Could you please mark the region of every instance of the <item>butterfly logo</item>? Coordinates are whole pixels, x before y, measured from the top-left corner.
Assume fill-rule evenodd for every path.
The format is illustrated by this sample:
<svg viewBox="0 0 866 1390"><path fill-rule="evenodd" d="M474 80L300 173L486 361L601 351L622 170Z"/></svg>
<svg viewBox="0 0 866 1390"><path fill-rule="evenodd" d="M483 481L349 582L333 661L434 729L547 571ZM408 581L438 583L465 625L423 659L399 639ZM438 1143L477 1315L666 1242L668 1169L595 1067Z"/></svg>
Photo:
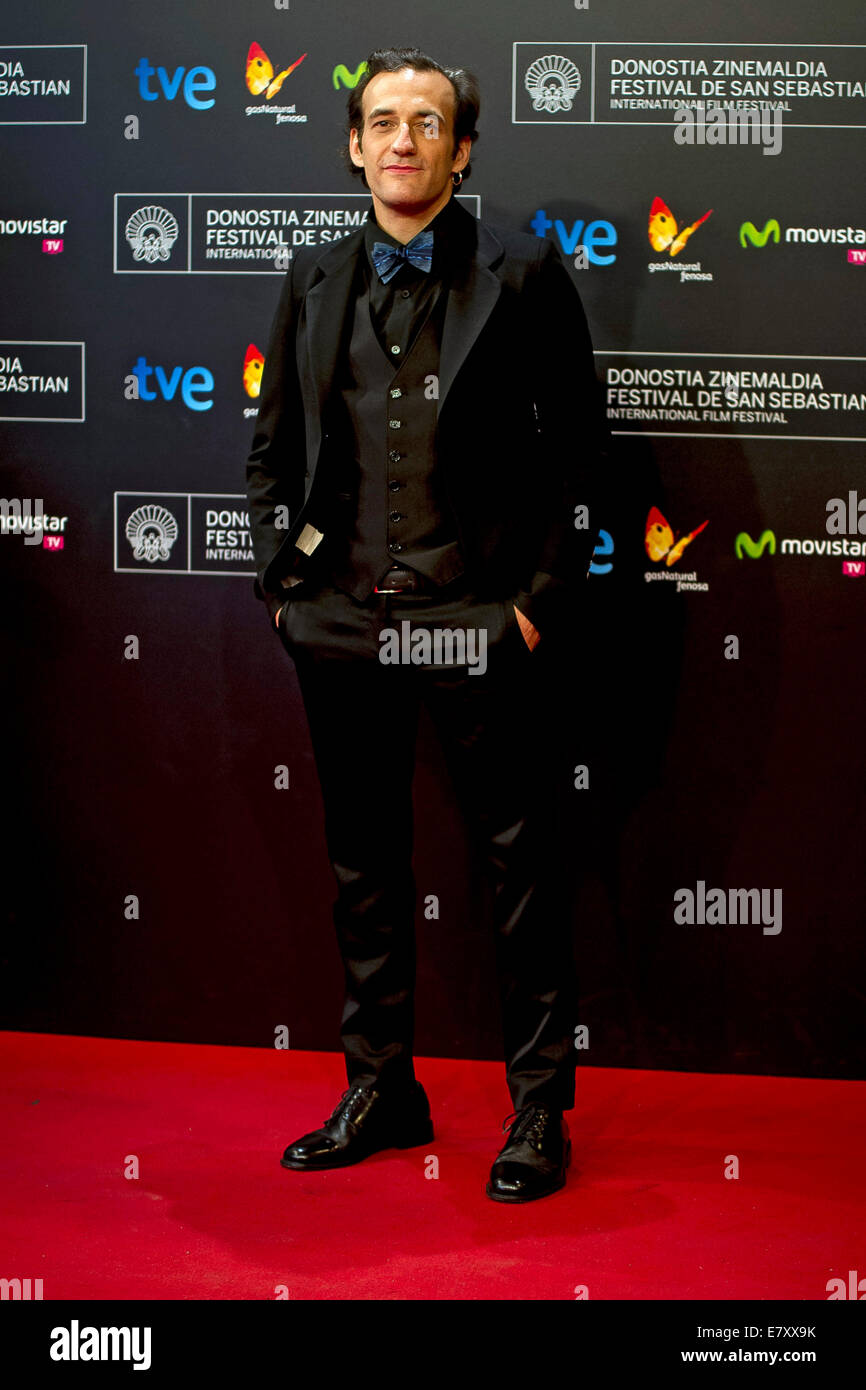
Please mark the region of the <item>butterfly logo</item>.
<svg viewBox="0 0 866 1390"><path fill-rule="evenodd" d="M259 397L262 375L265 360L261 351L251 342L245 355L243 371L243 384L247 395L252 398Z"/></svg>
<svg viewBox="0 0 866 1390"><path fill-rule="evenodd" d="M693 531L675 542L674 532L665 518L658 508L652 507L647 517L645 533L645 547L647 555L653 562L660 563L663 559L667 567L675 565L682 556L684 550L707 525L708 519Z"/></svg>
<svg viewBox="0 0 866 1390"><path fill-rule="evenodd" d="M680 230L672 212L660 197L655 197L650 210L648 232L650 244L655 251L661 252L668 250L672 257L680 253L688 240L702 223L712 214L712 208L694 223Z"/></svg>
<svg viewBox="0 0 866 1390"><path fill-rule="evenodd" d="M249 91L256 96L264 94L266 99L270 99L279 91L285 80L304 59L308 55L305 53L286 69L275 76L274 66L266 53L257 42L252 42L248 53L246 64L246 84Z"/></svg>

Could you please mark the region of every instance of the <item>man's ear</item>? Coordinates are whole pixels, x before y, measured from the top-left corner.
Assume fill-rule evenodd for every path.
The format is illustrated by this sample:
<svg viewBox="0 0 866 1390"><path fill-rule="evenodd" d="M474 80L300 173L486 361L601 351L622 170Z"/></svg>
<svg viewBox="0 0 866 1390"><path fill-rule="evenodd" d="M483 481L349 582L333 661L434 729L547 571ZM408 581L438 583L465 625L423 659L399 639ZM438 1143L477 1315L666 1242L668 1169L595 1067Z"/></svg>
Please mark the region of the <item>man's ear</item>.
<svg viewBox="0 0 866 1390"><path fill-rule="evenodd" d="M469 161L471 154L471 148L472 142L471 137L465 136L457 143L452 157L453 161L457 160L461 153L465 153L465 157L458 167L461 171ZM452 172L457 172L457 169Z"/></svg>
<svg viewBox="0 0 866 1390"><path fill-rule="evenodd" d="M349 145L350 158L356 167L363 168L363 158L356 157L362 153L360 134L356 128L352 128L350 132ZM353 135L357 143L357 152L353 148L352 139Z"/></svg>

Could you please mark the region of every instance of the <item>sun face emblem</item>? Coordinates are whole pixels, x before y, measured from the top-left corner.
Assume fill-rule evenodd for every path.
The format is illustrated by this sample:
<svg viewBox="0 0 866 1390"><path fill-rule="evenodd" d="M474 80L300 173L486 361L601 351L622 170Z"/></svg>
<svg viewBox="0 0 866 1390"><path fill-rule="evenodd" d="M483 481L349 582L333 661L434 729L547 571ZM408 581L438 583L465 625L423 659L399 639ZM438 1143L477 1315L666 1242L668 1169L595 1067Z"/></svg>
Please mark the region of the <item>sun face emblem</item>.
<svg viewBox="0 0 866 1390"><path fill-rule="evenodd" d="M524 81L526 89L531 97L534 111L544 111L552 114L572 110L574 99L581 87L581 73L572 61L560 55L547 55L534 61L527 70Z"/></svg>
<svg viewBox="0 0 866 1390"><path fill-rule="evenodd" d="M175 518L165 507L155 504L147 504L135 509L127 520L125 530L126 537L133 549L134 558L151 564L169 559L172 546L177 538L178 528Z"/></svg>
<svg viewBox="0 0 866 1390"><path fill-rule="evenodd" d="M156 205L139 208L126 222L125 235L132 250L134 261L152 264L169 260L172 247L179 234L179 228L176 218L166 209Z"/></svg>

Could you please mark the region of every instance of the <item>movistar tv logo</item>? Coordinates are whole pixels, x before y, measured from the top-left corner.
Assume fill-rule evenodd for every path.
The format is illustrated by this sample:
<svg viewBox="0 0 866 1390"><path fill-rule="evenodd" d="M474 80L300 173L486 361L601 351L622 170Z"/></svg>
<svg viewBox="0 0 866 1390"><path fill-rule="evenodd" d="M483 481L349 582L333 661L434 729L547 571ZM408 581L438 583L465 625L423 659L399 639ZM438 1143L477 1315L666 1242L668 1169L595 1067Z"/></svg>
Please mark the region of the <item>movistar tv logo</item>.
<svg viewBox="0 0 866 1390"><path fill-rule="evenodd" d="M739 240L741 247L745 248L748 244L764 248L771 236L775 244L780 242L781 232L779 222L775 219L769 219L760 232L751 220L741 224L739 232Z"/></svg>
<svg viewBox="0 0 866 1390"><path fill-rule="evenodd" d="M761 557L767 548L772 556L776 553L776 540L774 531L767 529L762 532L756 543L747 532L738 533L735 539L735 552L738 559L743 558L744 553L753 559Z"/></svg>
<svg viewBox="0 0 866 1390"><path fill-rule="evenodd" d="M847 246L866 245L866 228L849 226L839 227L816 227L786 226L782 238L782 229L776 218L766 220L763 229L759 230L752 221L744 221L739 228L739 243L743 249L749 245L764 248L770 239L776 245L783 239L786 244L801 245L829 244ZM849 255L849 260L855 263Z"/></svg>
<svg viewBox="0 0 866 1390"><path fill-rule="evenodd" d="M338 91L340 83L349 88L355 88L367 67L366 61L362 61L353 73L342 63L334 67L332 77L334 89Z"/></svg>

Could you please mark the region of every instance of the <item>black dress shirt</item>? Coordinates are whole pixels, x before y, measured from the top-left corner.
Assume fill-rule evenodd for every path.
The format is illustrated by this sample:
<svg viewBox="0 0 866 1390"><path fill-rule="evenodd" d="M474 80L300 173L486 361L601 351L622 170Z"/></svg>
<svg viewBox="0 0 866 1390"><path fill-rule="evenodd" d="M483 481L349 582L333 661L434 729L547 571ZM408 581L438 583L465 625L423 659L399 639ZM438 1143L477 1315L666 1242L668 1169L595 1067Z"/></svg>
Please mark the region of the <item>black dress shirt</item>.
<svg viewBox="0 0 866 1390"><path fill-rule="evenodd" d="M427 273L406 261L386 283L378 275L372 259L373 244L377 241L396 247L404 244L382 229L376 221L372 198L365 228L366 256L360 257L366 282L369 288L371 321L381 344L388 350L395 344L400 347L399 361L403 360L436 300L449 274L458 266L462 247L461 236L464 220L453 196L422 230L431 230L434 236L431 269Z"/></svg>

